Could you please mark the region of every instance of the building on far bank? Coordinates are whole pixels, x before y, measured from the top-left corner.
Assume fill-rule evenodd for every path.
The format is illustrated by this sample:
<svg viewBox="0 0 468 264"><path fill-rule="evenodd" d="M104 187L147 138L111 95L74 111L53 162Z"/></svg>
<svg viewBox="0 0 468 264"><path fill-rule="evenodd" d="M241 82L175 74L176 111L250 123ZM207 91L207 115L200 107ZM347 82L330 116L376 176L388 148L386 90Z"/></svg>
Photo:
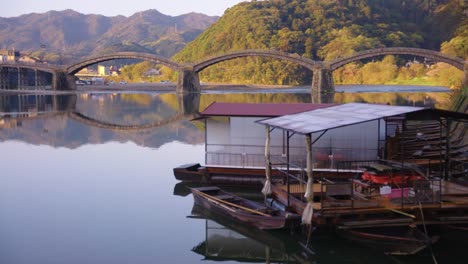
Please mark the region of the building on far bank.
<svg viewBox="0 0 468 264"><path fill-rule="evenodd" d="M108 76L110 75L110 71L109 67L107 67L103 65L98 65L98 75L101 76Z"/></svg>
<svg viewBox="0 0 468 264"><path fill-rule="evenodd" d="M22 55L20 51L14 50L0 49L0 62L13 62L34 63L44 63L43 61L37 58L29 56L30 55L23 54Z"/></svg>
<svg viewBox="0 0 468 264"><path fill-rule="evenodd" d="M20 56L21 56L19 51L14 50L0 49L0 55L1 59L0 60L3 62L15 62L19 61Z"/></svg>

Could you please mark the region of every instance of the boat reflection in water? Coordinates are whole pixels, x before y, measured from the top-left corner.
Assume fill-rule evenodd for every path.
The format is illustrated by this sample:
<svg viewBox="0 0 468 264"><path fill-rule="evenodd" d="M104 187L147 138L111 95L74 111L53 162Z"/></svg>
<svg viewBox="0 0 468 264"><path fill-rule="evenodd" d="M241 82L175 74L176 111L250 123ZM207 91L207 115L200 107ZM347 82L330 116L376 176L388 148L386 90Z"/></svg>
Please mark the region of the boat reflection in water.
<svg viewBox="0 0 468 264"><path fill-rule="evenodd" d="M224 261L230 260L239 262L292 263L312 263L313 251L300 246L298 242L293 240L293 237L287 235L282 232L268 232L235 223L226 218L214 214L200 206L194 205L192 212L191 218L205 219L205 240L191 250L203 256L205 260Z"/></svg>
<svg viewBox="0 0 468 264"><path fill-rule="evenodd" d="M433 258L429 251L416 256L395 256L382 254L382 249L353 242L336 235L332 232L324 233L312 233L309 245L303 238L291 234L285 230L264 231L234 222L230 219L214 214L200 206L195 205L189 218L205 220L205 240L193 247L192 251L202 256L204 261L233 261L245 263L308 263L312 264L325 263L379 263L384 264L389 263L432 263ZM445 257L446 252L433 252L437 255L445 254L443 259L454 259ZM451 250L444 247L444 251L455 253Z"/></svg>

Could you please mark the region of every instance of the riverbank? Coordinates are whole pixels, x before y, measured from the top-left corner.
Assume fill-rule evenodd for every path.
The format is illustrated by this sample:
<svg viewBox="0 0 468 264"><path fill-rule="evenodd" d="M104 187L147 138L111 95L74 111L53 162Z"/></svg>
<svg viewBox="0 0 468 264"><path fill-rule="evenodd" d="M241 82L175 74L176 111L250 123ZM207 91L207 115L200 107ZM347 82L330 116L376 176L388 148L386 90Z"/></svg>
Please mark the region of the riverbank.
<svg viewBox="0 0 468 264"><path fill-rule="evenodd" d="M176 85L172 83L167 84L153 83L130 83L128 84L98 85L85 85L77 86L77 90L67 91L39 90L0 90L0 94L48 94L52 95L63 94L90 93L96 92L115 93L174 93L176 90ZM450 88L439 86L400 85L336 85L334 90L338 93L368 93L391 92L450 92ZM226 92L228 91L237 93L242 92L255 92L268 90L278 92L310 92L310 86L267 85L215 84L203 84L201 87L201 92L217 92L215 91Z"/></svg>

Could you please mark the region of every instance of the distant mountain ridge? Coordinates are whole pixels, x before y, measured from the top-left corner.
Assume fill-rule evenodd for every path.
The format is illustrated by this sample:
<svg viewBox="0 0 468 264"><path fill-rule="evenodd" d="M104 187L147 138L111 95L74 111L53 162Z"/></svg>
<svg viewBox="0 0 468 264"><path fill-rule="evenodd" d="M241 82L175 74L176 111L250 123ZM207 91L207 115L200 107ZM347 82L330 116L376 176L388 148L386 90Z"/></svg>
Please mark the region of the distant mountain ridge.
<svg viewBox="0 0 468 264"><path fill-rule="evenodd" d="M82 14L73 10L53 11L39 14L35 13L27 14L16 17L6 18L0 17L0 48L13 49L32 54L50 61L62 60L62 63L84 57L108 52L123 51L131 51L148 52L168 57L174 54L184 47L186 43L191 41L212 24L217 21L219 17L194 13L190 13L178 16L171 16L165 15L153 9L136 13L130 17L120 16L107 17L102 15L88 14Z"/></svg>

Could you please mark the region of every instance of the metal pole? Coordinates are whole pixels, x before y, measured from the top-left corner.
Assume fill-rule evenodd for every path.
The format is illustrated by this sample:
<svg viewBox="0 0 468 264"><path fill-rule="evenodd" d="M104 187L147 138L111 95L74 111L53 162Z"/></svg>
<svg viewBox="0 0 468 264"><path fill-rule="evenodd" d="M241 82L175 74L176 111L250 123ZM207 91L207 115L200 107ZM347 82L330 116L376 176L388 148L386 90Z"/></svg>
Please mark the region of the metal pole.
<svg viewBox="0 0 468 264"><path fill-rule="evenodd" d="M383 154L379 152L381 152L380 145L380 119L378 119L378 135L377 142L378 140L377 144L378 142L377 147L377 154L379 158L380 156L380 159L384 159L383 158L381 154Z"/></svg>
<svg viewBox="0 0 468 264"><path fill-rule="evenodd" d="M443 167L442 160L442 128L443 124L441 119L439 118L440 129L439 130L439 155L440 153L439 162L439 175L442 176L442 172L443 170L442 165Z"/></svg>
<svg viewBox="0 0 468 264"><path fill-rule="evenodd" d="M18 74L17 72L17 86L18 84L17 89L20 90L21 88L21 78L20 73L20 69L18 66L17 70Z"/></svg>
<svg viewBox="0 0 468 264"><path fill-rule="evenodd" d="M450 142L450 131L451 121L447 116L446 121L446 131L445 158L445 173L444 171L445 176L445 180L449 180L450 174L450 168L451 170L450 161L450 147L451 149Z"/></svg>
<svg viewBox="0 0 468 264"><path fill-rule="evenodd" d="M289 145L290 141L289 136L289 131L287 131L287 142L286 140L287 148L287 158L286 156L287 160L287 205L289 208L290 204L290 175L289 177L290 171L290 152Z"/></svg>
<svg viewBox="0 0 468 264"><path fill-rule="evenodd" d="M37 89L38 85L38 76L37 69L34 70L35 74L35 88L37 91L38 87Z"/></svg>
<svg viewBox="0 0 468 264"><path fill-rule="evenodd" d="M208 131L207 124L207 118L204 119L205 125L205 134L204 132L205 136L205 165L209 164L207 162L208 156L207 149L208 151L207 147L208 143L207 138L207 129Z"/></svg>

